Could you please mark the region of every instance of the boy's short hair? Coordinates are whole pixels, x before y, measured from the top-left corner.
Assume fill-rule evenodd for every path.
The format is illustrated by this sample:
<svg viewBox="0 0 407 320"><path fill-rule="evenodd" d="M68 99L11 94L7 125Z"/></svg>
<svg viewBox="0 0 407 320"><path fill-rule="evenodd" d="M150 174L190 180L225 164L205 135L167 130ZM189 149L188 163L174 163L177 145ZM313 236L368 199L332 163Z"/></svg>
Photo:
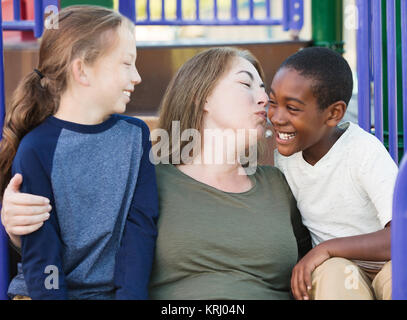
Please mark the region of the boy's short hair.
<svg viewBox="0 0 407 320"><path fill-rule="evenodd" d="M336 101L344 101L347 106L352 96L353 84L352 71L346 60L338 53L330 49L319 47L311 47L303 49L287 58L280 67L279 70L286 68L295 70L303 77L315 80L315 82L311 89L318 102L320 109L324 109Z"/></svg>

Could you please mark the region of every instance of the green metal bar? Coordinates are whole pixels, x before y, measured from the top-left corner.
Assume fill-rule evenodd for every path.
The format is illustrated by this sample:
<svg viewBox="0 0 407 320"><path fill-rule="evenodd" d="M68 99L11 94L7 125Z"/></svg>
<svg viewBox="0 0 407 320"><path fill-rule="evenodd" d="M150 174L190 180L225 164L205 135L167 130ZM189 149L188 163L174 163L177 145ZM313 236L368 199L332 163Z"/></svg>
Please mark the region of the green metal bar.
<svg viewBox="0 0 407 320"><path fill-rule="evenodd" d="M328 47L342 54L344 53L343 30L343 0L312 0L312 38L314 42L314 46Z"/></svg>
<svg viewBox="0 0 407 320"><path fill-rule="evenodd" d="M401 0L396 0L396 22L397 64L397 84L398 82L397 91L397 105L398 103L397 114L398 140L399 162L404 154L403 138L403 98L402 91L403 93L402 82L402 56L401 33ZM388 149L389 143L388 109L388 94L387 71L387 37L386 12L386 0L382 0L382 37L383 59L383 118L384 140L384 144Z"/></svg>

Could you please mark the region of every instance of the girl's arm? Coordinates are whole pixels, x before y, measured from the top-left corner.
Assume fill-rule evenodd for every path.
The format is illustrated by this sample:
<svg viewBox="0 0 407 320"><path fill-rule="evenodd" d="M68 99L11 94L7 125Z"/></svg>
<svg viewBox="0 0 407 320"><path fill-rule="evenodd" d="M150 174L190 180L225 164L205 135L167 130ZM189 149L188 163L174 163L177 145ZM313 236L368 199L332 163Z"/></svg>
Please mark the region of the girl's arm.
<svg viewBox="0 0 407 320"><path fill-rule="evenodd" d="M65 282L65 277L62 266L62 245L60 237L60 232L55 209L53 209L49 218L40 229L30 234L22 236L22 265L24 277L28 290L29 296L33 299L67 299L67 294ZM21 189L22 192L31 193L49 198L53 205L53 194L50 180L45 164L38 155L35 147L21 144L13 163L13 174L18 173L22 174L24 178Z"/></svg>
<svg viewBox="0 0 407 320"><path fill-rule="evenodd" d="M148 299L148 285L154 256L157 233L158 205L158 198L155 172L155 168L149 159L149 154L151 147L151 143L149 140L149 129L143 122L143 153L140 165L136 187L131 207L125 224L124 231L119 251L117 255L114 280L116 288L116 299L134 299L141 300Z"/></svg>

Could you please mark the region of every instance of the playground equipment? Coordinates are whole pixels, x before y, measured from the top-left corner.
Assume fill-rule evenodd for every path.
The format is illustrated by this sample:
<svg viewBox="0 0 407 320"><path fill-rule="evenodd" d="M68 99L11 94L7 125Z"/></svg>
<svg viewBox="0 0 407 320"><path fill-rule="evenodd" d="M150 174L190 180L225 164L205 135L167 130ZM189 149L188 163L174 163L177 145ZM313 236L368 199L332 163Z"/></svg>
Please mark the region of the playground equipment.
<svg viewBox="0 0 407 320"><path fill-rule="evenodd" d="M358 87L359 125L368 132L373 133L386 145L386 134L390 153L396 163L407 148L407 138L400 148L400 137L406 137L407 131L407 0L356 0L359 19L357 34ZM304 7L303 0L274 0L282 1L283 13L279 18L271 17L270 0L265 0L265 17L259 18L255 15L255 0L248 0L249 18L243 20L239 14L238 0L230 0L230 14L228 19L220 19L218 13L218 0L213 0L213 18L203 18L200 9L200 0L195 0L195 19L184 18L181 0L176 0L176 15L174 19L167 16L163 9L159 19L153 19L150 10L150 0L146 1L145 19L137 21L136 2L129 0L121 0L118 5L119 11L139 25L280 25L285 30L302 30L304 19L303 11ZM407 262L407 251L405 247L407 239L407 202L403 193L407 188L407 161L405 158L400 166L400 173L397 181L394 197L392 232L393 284L393 299L407 299L407 274L404 267ZM330 0L329 4L324 0L313 0L313 37L316 45L328 46L342 53L343 47L342 36L338 26L342 24L342 16L341 12L342 0ZM1 3L0 7L0 22L3 30L33 30L36 37L40 37L44 27L44 8L49 5L55 5L58 1L35 0L35 21L20 21L18 6L20 1L13 1L15 5L15 21L1 22ZM3 227L0 225L0 299L7 299L6 292L9 280L7 244L7 239ZM156 77L160 78L160 72L166 68L165 50L169 48L155 48L147 54L155 59ZM2 128L5 110L3 58L0 62L0 128ZM286 57L295 48L297 49L305 45L292 42L278 49L287 51ZM254 48L248 47L257 56L261 56L264 49L261 44L253 44ZM315 18L327 9L331 22ZM260 60L266 71L272 67L264 64L270 59ZM162 85L166 86L168 77L166 73ZM371 114L372 97L374 105L374 115ZM164 50L158 60L157 55L158 50ZM3 53L2 33L0 39L0 46ZM396 47L401 36L401 48ZM400 122L403 129L402 135L399 132ZM183 48L171 48L171 50L182 50ZM149 59L146 53L145 62ZM288 51L287 46L293 46ZM160 4L164 7L164 0ZM329 28L324 28L329 23Z"/></svg>

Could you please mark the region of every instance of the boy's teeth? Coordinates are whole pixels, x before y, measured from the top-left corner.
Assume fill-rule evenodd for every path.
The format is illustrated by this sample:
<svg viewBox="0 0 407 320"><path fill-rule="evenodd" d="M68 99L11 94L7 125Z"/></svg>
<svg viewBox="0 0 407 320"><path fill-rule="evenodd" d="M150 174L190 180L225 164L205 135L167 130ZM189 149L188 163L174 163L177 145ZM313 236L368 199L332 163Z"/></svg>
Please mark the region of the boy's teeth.
<svg viewBox="0 0 407 320"><path fill-rule="evenodd" d="M279 132L278 134L280 139L284 140L288 140L293 138L297 135L294 133L290 134L286 133L283 133Z"/></svg>

